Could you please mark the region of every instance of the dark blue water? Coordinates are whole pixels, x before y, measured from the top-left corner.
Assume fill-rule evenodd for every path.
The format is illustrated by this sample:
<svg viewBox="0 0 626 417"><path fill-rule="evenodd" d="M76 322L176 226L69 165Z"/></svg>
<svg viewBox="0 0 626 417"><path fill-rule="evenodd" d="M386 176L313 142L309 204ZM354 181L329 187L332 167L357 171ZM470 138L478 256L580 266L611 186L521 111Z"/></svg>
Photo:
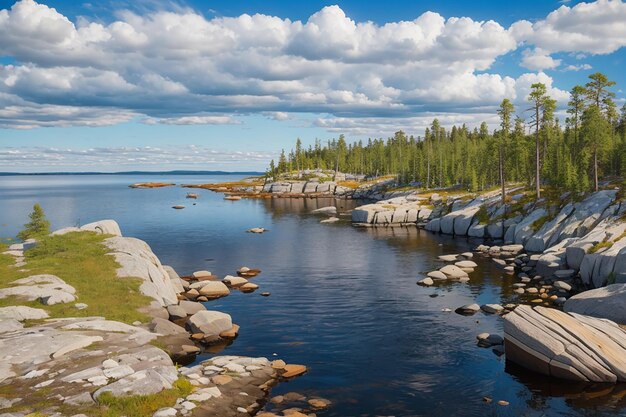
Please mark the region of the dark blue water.
<svg viewBox="0 0 626 417"><path fill-rule="evenodd" d="M241 265L264 270L254 281L262 287L254 294L233 292L230 296L207 304L209 308L228 312L241 327L240 336L221 353L271 357L275 354L288 362L308 365L308 374L277 387L272 394L296 391L333 400L333 406L317 416L462 416L485 415L512 416L577 416L626 415L626 387L578 385L552 380L505 366L505 359L475 345L475 335L484 331L502 334L502 319L480 313L470 318L440 311L472 302L508 302L516 299L511 292L511 280L489 263L480 259L469 284L450 284L434 288L422 288L415 284L420 275L439 266L436 255L470 250L476 243L437 236L413 228L363 229L353 228L347 220L334 224L320 224L321 217L309 214L312 209L334 204L347 211L356 203L338 200L287 199L224 201L222 195L200 189L196 206L184 197L189 190L177 187L154 189L129 189L128 184L144 181L171 181L179 184L233 180L233 177L45 176L29 177L0 177L0 238L15 235L35 202L41 203L55 228L109 218L117 220L126 236L135 236L148 242L163 263L172 265L181 275L205 268L219 275L233 274ZM245 233L250 227L265 227L271 231L261 235ZM494 403L502 398L511 404L505 408ZM171 210L173 204L186 204L185 210ZM485 395L495 399L491 405L482 401ZM262 290L272 293L270 297L261 297Z"/></svg>

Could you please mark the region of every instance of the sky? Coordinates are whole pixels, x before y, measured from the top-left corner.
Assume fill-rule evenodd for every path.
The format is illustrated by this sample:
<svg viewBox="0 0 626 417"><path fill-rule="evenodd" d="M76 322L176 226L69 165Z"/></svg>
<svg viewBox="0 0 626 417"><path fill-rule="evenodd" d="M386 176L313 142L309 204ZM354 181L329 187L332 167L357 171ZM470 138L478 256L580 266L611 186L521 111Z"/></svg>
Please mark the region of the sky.
<svg viewBox="0 0 626 417"><path fill-rule="evenodd" d="M348 140L387 137L399 129L419 137L435 116L445 126L464 123L471 127L487 122L494 129L497 125L496 107L506 97L515 104L518 116L526 118L526 100L531 84L542 81L558 104L562 120L572 86L585 83L592 72L602 72L615 82L616 103L622 107L626 93L626 2L603 0L588 3L573 1L410 1L388 0L384 2L344 1L101 0L97 1L41 0L0 1L0 172L114 171L187 169L191 170L262 171L283 149L290 150L299 136L305 146L345 135Z"/></svg>

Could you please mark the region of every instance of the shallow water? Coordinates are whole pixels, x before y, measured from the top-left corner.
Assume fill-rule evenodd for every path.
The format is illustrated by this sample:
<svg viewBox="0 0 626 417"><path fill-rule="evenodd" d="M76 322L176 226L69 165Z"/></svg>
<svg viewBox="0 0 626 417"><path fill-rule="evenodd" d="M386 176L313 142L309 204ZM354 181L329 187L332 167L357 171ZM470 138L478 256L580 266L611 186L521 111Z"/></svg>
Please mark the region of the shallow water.
<svg viewBox="0 0 626 417"><path fill-rule="evenodd" d="M177 187L154 189L130 189L126 185L143 181L171 181L179 184L233 180L227 176L32 176L26 177L0 177L0 237L16 235L35 201L42 204L55 229L110 217L119 222L124 234L146 240L163 263L170 264L182 275L205 268L219 275L232 274L243 265L264 271L253 281L262 287L254 294L233 293L228 297L208 303L207 308L228 312L242 329L237 340L220 353L271 357L275 354L288 362L307 364L309 373L277 387L272 394L294 391L331 399L334 405L317 416L450 416L454 415L555 416L626 415L626 386L580 385L555 381L506 366L504 358L476 346L475 336L483 331L502 334L502 319L480 313L470 317L440 311L472 302L483 303L512 301L511 280L487 260L476 259L479 265L468 284L453 283L433 288L418 287L415 283L422 274L440 266L435 256L472 249L476 242L435 235L413 228L360 229L351 226L346 216L337 224L319 224L322 217L309 214L313 209L336 203L341 211L352 208L355 202L329 199L287 199L224 201L222 195L199 189L198 201L184 199L188 190ZM245 233L250 227L265 227L271 231L261 235ZM503 408L494 403L502 398L511 404ZM188 206L183 210L170 209L175 203ZM483 403L483 396L493 397L494 404ZM270 297L261 297L262 290L272 293Z"/></svg>

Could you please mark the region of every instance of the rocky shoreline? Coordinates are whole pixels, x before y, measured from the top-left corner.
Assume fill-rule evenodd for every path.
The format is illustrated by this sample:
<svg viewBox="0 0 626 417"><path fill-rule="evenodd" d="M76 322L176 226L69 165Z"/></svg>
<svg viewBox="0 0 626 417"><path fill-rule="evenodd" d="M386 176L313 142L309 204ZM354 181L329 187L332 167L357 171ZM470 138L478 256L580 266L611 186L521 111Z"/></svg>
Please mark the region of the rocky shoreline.
<svg viewBox="0 0 626 417"><path fill-rule="evenodd" d="M171 404L154 411L154 416L229 416L256 415L268 401L271 388L281 381L304 374L308 369L302 365L290 365L278 359L254 358L235 356L215 356L191 367L185 366L194 362L197 354L208 348L216 352L236 338L239 329L228 314L208 310L202 302L228 295L231 290L252 291L259 286L247 280L261 271L242 268L236 277L230 275L221 281L207 271L199 271L183 280L171 267L163 265L145 242L131 237L124 237L115 221L104 220L76 228L67 228L55 231L53 236L89 232L108 235L103 244L119 266L117 279L141 278L140 292L153 301L142 309L152 320L148 323L136 322L129 324L100 317L71 317L71 310L79 311L88 307L74 287L55 275L35 275L13 281L8 287L0 289L0 298L41 304L41 308L17 304L0 308L0 416L22 417L37 412L46 415L92 415L97 407L113 407L116 401L131 396L161 396L172 399ZM13 245L2 255L14 257L16 271L27 272L25 252L36 246L36 241ZM46 306L67 305L70 312L65 317L51 318ZM327 407L330 403L322 399L317 399L299 410L307 412ZM289 406L290 401L285 401L283 408L272 405L277 411Z"/></svg>

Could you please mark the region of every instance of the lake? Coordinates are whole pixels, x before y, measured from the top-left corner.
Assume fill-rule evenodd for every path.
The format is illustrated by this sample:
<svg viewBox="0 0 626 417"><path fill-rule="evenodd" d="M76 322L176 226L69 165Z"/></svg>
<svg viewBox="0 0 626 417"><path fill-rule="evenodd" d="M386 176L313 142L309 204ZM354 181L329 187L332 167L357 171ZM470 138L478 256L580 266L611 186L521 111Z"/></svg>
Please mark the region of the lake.
<svg viewBox="0 0 626 417"><path fill-rule="evenodd" d="M594 416L626 414L626 386L574 384L538 376L505 364L504 356L476 346L476 334L484 332L503 334L501 318L481 313L468 317L441 310L469 303L505 303L517 300L511 288L512 280L487 259L474 259L479 265L468 284L449 283L428 289L415 284L427 272L441 266L436 256L470 250L479 242L434 235L416 228L354 228L346 215L335 224L319 224L323 217L310 214L313 209L336 204L341 212L353 208L357 202L331 199L283 199L224 201L222 195L206 190L190 190L178 187L155 189L130 189L129 184L147 181L190 183L230 181L241 177L226 176L104 175L96 176L22 176L0 177L0 238L16 235L35 202L41 203L54 228L77 225L107 218L117 220L124 234L146 240L164 264L172 265L182 276L203 268L221 276L232 274L243 265L264 271L254 280L261 288L251 295L234 292L228 297L207 303L207 308L228 312L241 328L239 337L220 354L279 357L288 362L308 365L309 373L275 388L272 395L293 391L331 399L333 406L317 416L460 416L487 415L510 416ZM251 227L265 227L270 231L261 235L244 232ZM197 200L184 199L188 190L201 194ZM174 204L186 204L185 210L172 210ZM508 407L495 404L498 399L509 401ZM485 395L495 400L490 404L483 402ZM261 297L263 290L271 293L271 297Z"/></svg>

